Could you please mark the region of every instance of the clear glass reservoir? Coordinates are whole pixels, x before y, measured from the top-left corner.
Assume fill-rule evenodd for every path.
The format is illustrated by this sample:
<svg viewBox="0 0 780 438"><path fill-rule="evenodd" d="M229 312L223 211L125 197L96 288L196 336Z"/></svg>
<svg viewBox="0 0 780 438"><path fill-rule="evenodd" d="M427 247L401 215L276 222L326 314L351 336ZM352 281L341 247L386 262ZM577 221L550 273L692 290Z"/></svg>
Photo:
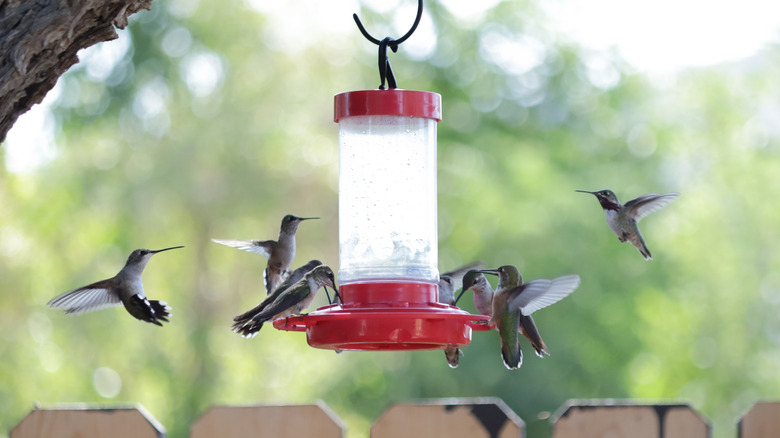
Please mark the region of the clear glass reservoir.
<svg viewBox="0 0 780 438"><path fill-rule="evenodd" d="M437 93L391 89L356 91L337 95L335 101L335 119L339 124L339 222L340 266L338 278L340 284L371 282L417 282L434 283L438 282L437 199L437 123L441 118L441 97Z"/></svg>

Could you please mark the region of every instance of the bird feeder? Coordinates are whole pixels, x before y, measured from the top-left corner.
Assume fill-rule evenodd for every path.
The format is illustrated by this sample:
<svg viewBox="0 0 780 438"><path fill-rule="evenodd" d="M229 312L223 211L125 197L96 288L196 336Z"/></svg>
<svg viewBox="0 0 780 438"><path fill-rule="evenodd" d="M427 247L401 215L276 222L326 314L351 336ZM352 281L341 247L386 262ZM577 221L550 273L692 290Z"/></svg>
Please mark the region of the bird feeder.
<svg viewBox="0 0 780 438"><path fill-rule="evenodd" d="M339 241L340 267L338 277L341 302L320 308L307 315L276 320L273 326L283 330L306 331L308 345L318 348L348 350L403 350L440 349L449 346L463 347L469 343L472 329L487 330L487 319L438 302L437 170L437 124L441 119L441 95L431 92L398 89L386 55L387 46L394 51L416 28L422 12L422 0L419 0L417 21L403 38L378 40L368 35L355 14L355 20L362 33L380 47L380 89L345 92L335 96L334 119L339 125ZM385 78L389 89L384 88Z"/></svg>

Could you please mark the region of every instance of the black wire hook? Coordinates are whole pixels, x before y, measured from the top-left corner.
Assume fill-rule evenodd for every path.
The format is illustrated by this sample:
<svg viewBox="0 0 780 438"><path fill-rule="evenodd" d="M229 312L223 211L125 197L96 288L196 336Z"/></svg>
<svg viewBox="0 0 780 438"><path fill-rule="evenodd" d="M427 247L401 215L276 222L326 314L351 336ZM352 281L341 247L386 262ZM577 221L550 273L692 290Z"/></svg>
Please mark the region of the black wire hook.
<svg viewBox="0 0 780 438"><path fill-rule="evenodd" d="M408 32L398 39L394 39L390 37L386 37L380 41L370 35L362 24L357 14L353 14L353 18L357 25L362 35L371 42L379 46L378 63L381 83L378 89L384 89L385 81L387 79L388 88L395 89L397 86L387 54L388 46L396 54L398 46L411 36L416 29L420 22L423 10L423 0L418 0L418 8L416 17L414 23Z"/></svg>

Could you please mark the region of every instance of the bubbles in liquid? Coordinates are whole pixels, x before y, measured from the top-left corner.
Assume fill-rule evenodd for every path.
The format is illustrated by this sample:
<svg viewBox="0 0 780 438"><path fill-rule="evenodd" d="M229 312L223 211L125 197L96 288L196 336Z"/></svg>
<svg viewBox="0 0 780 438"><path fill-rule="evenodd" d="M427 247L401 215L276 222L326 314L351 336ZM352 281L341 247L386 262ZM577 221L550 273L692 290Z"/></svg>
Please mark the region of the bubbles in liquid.
<svg viewBox="0 0 780 438"><path fill-rule="evenodd" d="M436 156L435 121L427 119L384 116L360 116L340 120L340 155L339 194L340 283L381 279L398 278L435 282L437 278Z"/></svg>

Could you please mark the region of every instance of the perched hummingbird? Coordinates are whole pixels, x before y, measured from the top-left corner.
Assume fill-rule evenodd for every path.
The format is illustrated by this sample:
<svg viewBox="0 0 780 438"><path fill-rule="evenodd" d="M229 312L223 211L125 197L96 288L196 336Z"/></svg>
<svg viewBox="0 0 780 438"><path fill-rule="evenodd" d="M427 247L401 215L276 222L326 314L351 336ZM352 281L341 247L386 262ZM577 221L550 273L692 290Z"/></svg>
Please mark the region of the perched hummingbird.
<svg viewBox="0 0 780 438"><path fill-rule="evenodd" d="M470 270L463 276L462 285L462 289L455 302L456 303L467 290L472 290L474 295L473 300L476 310L482 315L492 315L492 304L494 291L482 272L475 270Z"/></svg>
<svg viewBox="0 0 780 438"><path fill-rule="evenodd" d="M282 220L278 241L269 240L265 241L249 240L232 240L210 239L214 242L246 251L256 253L268 258L267 266L264 272L264 283L268 296L279 286L289 274L289 268L295 256L296 249L295 234L301 221L320 218L314 217L304 218L287 214Z"/></svg>
<svg viewBox="0 0 780 438"><path fill-rule="evenodd" d="M321 264L304 274L300 280L283 290L268 297L261 303L253 309L234 318L233 330L245 337L253 337L258 333L264 322L299 314L311 304L315 297L316 292L322 287L330 287L337 291L334 275L330 267Z"/></svg>
<svg viewBox="0 0 780 438"><path fill-rule="evenodd" d="M444 274L441 274L438 284L438 301L443 304L451 305L455 305L454 296L455 284L452 277ZM450 344L445 347L444 352L447 362L451 368L456 368L459 364L459 359L463 354L462 349Z"/></svg>
<svg viewBox="0 0 780 438"><path fill-rule="evenodd" d="M315 259L308 262L302 266L294 270L286 280L273 292L269 295L259 304L250 310L234 318L234 321L241 321L245 322L252 318L251 317L265 309L268 305L272 303L288 288L302 279L304 275L316 267L322 265L321 261Z"/></svg>
<svg viewBox="0 0 780 438"><path fill-rule="evenodd" d="M440 275L438 286L438 302L449 305L454 306L455 302L454 295L457 285L461 283L464 273L468 271L482 266L480 262L475 262L446 273ZM449 345L444 349L445 356L450 367L455 368L458 366L460 357L464 353L457 347Z"/></svg>
<svg viewBox="0 0 780 438"><path fill-rule="evenodd" d="M640 220L649 214L667 205L679 197L679 193L674 192L665 194L650 193L629 201L624 205L620 204L614 192L610 190L603 190L595 192L576 190L578 192L589 193L595 195L604 211L608 225L617 236L622 243L628 241L637 248L646 260L652 260L652 256L644 241L637 224Z"/></svg>
<svg viewBox="0 0 780 438"><path fill-rule="evenodd" d="M131 253L125 265L116 276L61 294L48 302L48 306L52 308L64 308L67 314L77 314L89 312L123 304L128 312L137 319L162 326L161 321L168 322L170 308L166 302L155 300L148 300L145 295L141 275L147 263L154 254L172 249L183 248L183 246L178 246L158 250L136 249Z"/></svg>
<svg viewBox="0 0 780 438"><path fill-rule="evenodd" d="M576 275L563 276L552 280L544 279L534 280L524 283L519 271L514 266L506 265L494 271L499 277L499 284L493 300L493 310L489 324L497 326L502 344L502 356L505 366L509 369L515 369L520 367L522 363L522 351L519 344L518 331L527 332L521 322L521 317L528 317L534 312L557 302L564 298L574 291L580 285L580 277ZM542 342L540 350L546 352L546 348ZM537 354L542 355L538 349ZM535 326L531 320L534 330Z"/></svg>
<svg viewBox="0 0 780 438"><path fill-rule="evenodd" d="M438 302L450 305L455 305L456 301L454 296L458 286L462 284L462 280L465 274L469 271L482 268L482 262L474 262L448 272L441 274L438 284Z"/></svg>

